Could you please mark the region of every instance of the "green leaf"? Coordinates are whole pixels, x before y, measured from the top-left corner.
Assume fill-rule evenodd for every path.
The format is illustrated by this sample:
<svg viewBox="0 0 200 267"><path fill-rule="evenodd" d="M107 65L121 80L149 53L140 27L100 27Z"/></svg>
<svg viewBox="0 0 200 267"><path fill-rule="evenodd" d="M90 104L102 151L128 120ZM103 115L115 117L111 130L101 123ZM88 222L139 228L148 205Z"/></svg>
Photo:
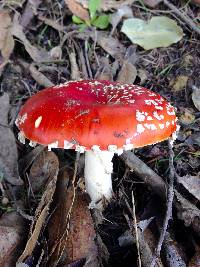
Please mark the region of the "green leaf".
<svg viewBox="0 0 200 267"><path fill-rule="evenodd" d="M107 15L100 15L102 16L98 16L93 22L92 20L92 25L95 26L100 29L106 29L108 27L109 23L109 16Z"/></svg>
<svg viewBox="0 0 200 267"><path fill-rule="evenodd" d="M183 36L183 32L181 27L179 27L175 21L167 17L161 16L152 17L150 21L148 22L135 18L131 18L124 21L121 31L134 43L138 44L146 50L155 48L160 47L166 47L181 40Z"/></svg>
<svg viewBox="0 0 200 267"><path fill-rule="evenodd" d="M74 15L72 17L72 21L76 24L84 24L85 22L80 18Z"/></svg>
<svg viewBox="0 0 200 267"><path fill-rule="evenodd" d="M91 19L93 19L95 17L96 13L100 6L101 2L101 0L89 0L89 11Z"/></svg>
<svg viewBox="0 0 200 267"><path fill-rule="evenodd" d="M80 24L79 29L80 34L81 33L84 32L87 26L86 24Z"/></svg>

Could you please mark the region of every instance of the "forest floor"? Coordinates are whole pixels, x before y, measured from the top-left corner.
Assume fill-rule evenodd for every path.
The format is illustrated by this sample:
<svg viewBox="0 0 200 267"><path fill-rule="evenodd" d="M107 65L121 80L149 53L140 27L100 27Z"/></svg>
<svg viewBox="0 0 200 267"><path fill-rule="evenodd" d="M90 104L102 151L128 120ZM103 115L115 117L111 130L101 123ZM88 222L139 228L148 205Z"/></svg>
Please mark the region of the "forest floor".
<svg viewBox="0 0 200 267"><path fill-rule="evenodd" d="M77 267L88 266L94 267L99 266L123 267L136 266L153 267L151 263L161 233L165 234L160 254L156 256L155 266L194 267L200 266L200 108L200 42L200 1L169 1L149 0L137 1L91 0L61 1L1 0L0 5L0 65L1 85L0 108L0 266L16 266L20 267L47 266ZM15 121L20 108L27 99L41 89L69 81L69 80L94 79L115 81L139 85L160 94L174 106L180 127L173 149L174 153L173 166L170 166L170 155L167 141L128 152L121 156L115 155L113 160L114 170L112 179L113 183L113 199L107 204L102 214L97 210L88 210L89 198L85 192L83 173L84 154L77 160L76 153L70 150L54 149L50 151L42 146L31 147L27 139L24 145L18 139L18 130ZM172 168L174 177L174 194L172 210L167 194ZM167 205L169 209L166 234L163 228ZM153 17L159 18L157 25L149 26ZM131 26L124 25L129 18L133 20ZM139 29L140 39L134 34Z"/></svg>

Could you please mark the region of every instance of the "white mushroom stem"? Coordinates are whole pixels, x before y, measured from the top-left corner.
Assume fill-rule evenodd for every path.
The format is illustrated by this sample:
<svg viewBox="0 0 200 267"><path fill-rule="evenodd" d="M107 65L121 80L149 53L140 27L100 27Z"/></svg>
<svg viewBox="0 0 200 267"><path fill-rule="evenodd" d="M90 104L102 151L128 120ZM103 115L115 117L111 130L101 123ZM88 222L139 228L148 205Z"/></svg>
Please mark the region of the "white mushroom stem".
<svg viewBox="0 0 200 267"><path fill-rule="evenodd" d="M97 203L101 203L101 199L105 198L108 200L110 200L112 196L112 184L111 175L113 171L113 165L112 160L114 153L115 152L107 151L94 151L90 150L85 152L85 180L86 190L89 195L91 199L90 208L98 207L102 206L97 204Z"/></svg>

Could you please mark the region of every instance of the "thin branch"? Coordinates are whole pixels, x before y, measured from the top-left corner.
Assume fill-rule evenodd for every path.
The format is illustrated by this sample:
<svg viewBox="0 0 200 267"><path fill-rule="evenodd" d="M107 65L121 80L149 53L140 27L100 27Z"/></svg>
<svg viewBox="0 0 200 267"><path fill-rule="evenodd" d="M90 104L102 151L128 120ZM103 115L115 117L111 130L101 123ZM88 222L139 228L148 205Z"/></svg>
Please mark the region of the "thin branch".
<svg viewBox="0 0 200 267"><path fill-rule="evenodd" d="M174 195L174 182L175 172L173 162L174 155L173 148L173 140L171 139L170 138L168 142L169 152L169 171L170 169L169 178L168 194L167 201L167 208L164 220L163 228L162 228L159 240L153 257L151 262L150 267L154 267L156 263L157 258L160 256L160 253L162 246L166 233L168 226L169 220L171 219L172 215L172 207Z"/></svg>
<svg viewBox="0 0 200 267"><path fill-rule="evenodd" d="M177 7L172 4L167 0L163 0L163 3L175 13L185 22L188 26L198 34L200 35L200 28L191 20L193 19L191 19L177 8Z"/></svg>
<svg viewBox="0 0 200 267"><path fill-rule="evenodd" d="M138 266L141 267L142 267L141 261L140 250L139 240L138 233L138 229L136 216L135 205L135 200L134 195L132 190L132 200L134 220L134 225L135 231L136 243L138 255Z"/></svg>

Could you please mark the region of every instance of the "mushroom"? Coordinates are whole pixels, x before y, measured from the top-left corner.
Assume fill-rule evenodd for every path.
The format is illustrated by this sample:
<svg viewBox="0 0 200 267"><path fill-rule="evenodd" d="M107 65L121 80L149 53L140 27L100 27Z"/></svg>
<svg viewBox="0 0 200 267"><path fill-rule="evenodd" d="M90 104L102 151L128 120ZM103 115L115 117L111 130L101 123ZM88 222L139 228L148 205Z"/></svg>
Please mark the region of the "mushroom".
<svg viewBox="0 0 200 267"><path fill-rule="evenodd" d="M47 146L49 149L54 148L74 149L81 153L85 152L85 170L84 170L86 190L91 199L90 207L96 207L98 202L100 207L102 198L110 200L112 196L112 185L111 176L113 169L112 160L114 153L120 154L125 150L141 147L159 142L169 138L177 130L176 117L174 109L163 97L147 89L136 85L122 84L114 82L97 80L83 80L79 81L71 81L60 85L45 89L32 96L24 105L21 109L15 124L20 128L19 139L24 143L26 138L30 140L30 145L37 143Z"/></svg>

